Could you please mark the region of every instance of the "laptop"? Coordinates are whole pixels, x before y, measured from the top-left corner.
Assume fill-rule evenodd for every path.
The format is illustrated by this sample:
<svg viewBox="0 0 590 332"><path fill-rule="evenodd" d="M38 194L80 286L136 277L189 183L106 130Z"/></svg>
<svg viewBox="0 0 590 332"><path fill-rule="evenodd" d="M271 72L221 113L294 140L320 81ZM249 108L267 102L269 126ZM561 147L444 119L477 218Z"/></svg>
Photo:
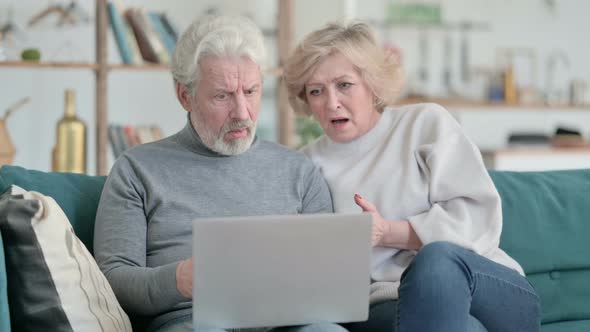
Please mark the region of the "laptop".
<svg viewBox="0 0 590 332"><path fill-rule="evenodd" d="M330 322L341 323L367 320L368 316L370 284L371 234L371 215L367 213L349 214L312 214L209 218L193 220L193 247L194 269L193 298L193 323L195 328L215 328L228 329L301 325L319 322Z"/></svg>

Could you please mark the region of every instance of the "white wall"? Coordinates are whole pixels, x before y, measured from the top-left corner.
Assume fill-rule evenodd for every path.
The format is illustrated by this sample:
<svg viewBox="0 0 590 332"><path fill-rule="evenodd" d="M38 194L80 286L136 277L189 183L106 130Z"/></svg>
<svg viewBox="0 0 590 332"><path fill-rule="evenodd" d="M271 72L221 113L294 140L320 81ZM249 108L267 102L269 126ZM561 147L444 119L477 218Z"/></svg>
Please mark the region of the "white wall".
<svg viewBox="0 0 590 332"><path fill-rule="evenodd" d="M444 17L448 22L472 21L488 23L490 28L484 31L474 31L469 34L472 67L491 68L496 65L496 49L508 47L528 47L536 51L538 63L536 87L544 88L544 66L548 54L557 49L563 50L569 57L569 69L558 69L557 80L563 84L575 77L590 81L590 48L586 47L584 33L590 30L590 21L586 18L590 9L590 2L583 0L568 0L554 1L556 7L552 9L542 0L497 1L475 0L444 0ZM47 69L38 70L7 68L0 68L0 112L9 105L24 96L33 96L32 104L14 114L8 121L9 131L17 147L16 164L40 170L49 170L51 149L54 143L54 127L63 111L63 90L73 87L77 90L79 116L89 124L88 160L90 173L94 173L95 156L94 141L94 81L92 71L76 69L63 70ZM114 71L109 75L109 122L141 124L158 123L167 135L173 133L185 124L185 113L175 99L169 73L163 72ZM84 26L57 28L49 19L39 26L25 31L25 38L6 44L9 55L17 56L23 46L35 46L41 49L46 59L57 60L94 61L94 23ZM560 121L582 126L584 134L590 134L589 119L584 112L562 112L555 111L536 114L514 112L492 113L492 120L476 119L477 112L462 118L462 122L474 140L486 148L501 146L505 140L505 134L510 126L525 127L537 122L539 128L551 129ZM273 29L278 0L230 1L153 0L148 2L138 0L121 0L127 5L143 5L151 9L167 11L181 29L211 6L217 6L227 13L248 13L262 28ZM295 36L298 41L308 32L336 19L350 15L349 8L357 8L357 18L383 21L389 0L297 0L295 4L296 26ZM417 49L419 33L415 28L380 29L380 35L399 45L404 51L404 64L410 79L414 78L419 64ZM436 94L441 93L442 42L447 32L435 29L427 30L430 49L427 64L432 78L425 86L426 91ZM24 0L0 0L0 24L6 21L8 7L13 7L16 24L24 28L28 19L52 1ZM449 32L453 48L453 74L455 90L466 95L482 95L482 80L476 78L473 84L465 85L458 79L459 68L458 57L460 33L454 30ZM267 78L265 82L265 98L259 124L267 128L266 135L275 138L274 121L273 79ZM109 61L116 63L120 62L110 31ZM94 16L94 0L79 0L78 2ZM276 59L276 51L271 37L267 43L272 59Z"/></svg>
<svg viewBox="0 0 590 332"><path fill-rule="evenodd" d="M443 4L443 20L450 23L456 23L468 21L487 24L488 28L472 31L467 34L472 69L493 69L498 62L497 50L501 48L510 48L531 49L535 55L538 65L534 69L537 79L534 85L542 90L545 86L545 76L546 62L550 53L560 50L567 54L569 61L569 68L558 67L557 72L557 84L564 84L572 78L582 78L590 82L590 48L585 47L586 31L590 31L590 24L587 13L590 9L590 2L583 0L573 0L553 1L554 7L547 6L548 1L540 0L520 0L516 1L502 0L489 1L485 0L441 0L437 1L423 1ZM465 93L459 78L459 50L462 34L456 29L433 29L425 29L429 44L429 52L426 65L432 75L428 83L427 90L433 93L442 93L441 88L444 38L448 35L451 41L453 62L452 75L458 93ZM418 63L418 45L420 30L416 28L396 26L379 30L381 36L398 45L403 49L406 69L410 79L415 79ZM386 13L384 9L389 2L405 2L400 0L392 1L374 0L363 3L372 5L358 5L358 18L384 21Z"/></svg>

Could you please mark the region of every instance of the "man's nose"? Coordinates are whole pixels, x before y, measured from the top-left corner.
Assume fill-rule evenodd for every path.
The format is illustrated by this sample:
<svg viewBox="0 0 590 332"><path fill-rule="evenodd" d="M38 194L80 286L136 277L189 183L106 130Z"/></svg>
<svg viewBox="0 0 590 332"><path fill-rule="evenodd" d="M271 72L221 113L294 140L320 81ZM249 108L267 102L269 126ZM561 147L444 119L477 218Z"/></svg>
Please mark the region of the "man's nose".
<svg viewBox="0 0 590 332"><path fill-rule="evenodd" d="M235 94L234 101L234 106L231 111L231 115L232 119L245 120L249 118L248 106L247 101L245 97L242 93L237 93L239 94Z"/></svg>

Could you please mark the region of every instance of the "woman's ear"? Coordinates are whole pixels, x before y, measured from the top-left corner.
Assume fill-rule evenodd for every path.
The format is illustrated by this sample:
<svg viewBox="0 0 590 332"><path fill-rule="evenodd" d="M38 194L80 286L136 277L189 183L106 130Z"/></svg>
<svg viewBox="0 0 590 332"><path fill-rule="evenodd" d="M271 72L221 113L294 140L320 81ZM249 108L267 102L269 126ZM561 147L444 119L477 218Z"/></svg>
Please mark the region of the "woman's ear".
<svg viewBox="0 0 590 332"><path fill-rule="evenodd" d="M191 109L192 101L192 94L190 90L184 85L178 82L176 82L176 91L177 97L184 109L188 112L190 112L192 108Z"/></svg>

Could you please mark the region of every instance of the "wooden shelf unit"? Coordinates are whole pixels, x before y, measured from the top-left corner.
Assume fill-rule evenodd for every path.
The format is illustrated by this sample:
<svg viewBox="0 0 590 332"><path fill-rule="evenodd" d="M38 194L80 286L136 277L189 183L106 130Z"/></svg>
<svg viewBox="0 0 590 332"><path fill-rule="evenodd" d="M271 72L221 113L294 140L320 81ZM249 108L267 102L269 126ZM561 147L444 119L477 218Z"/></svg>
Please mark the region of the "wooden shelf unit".
<svg viewBox="0 0 590 332"><path fill-rule="evenodd" d="M96 0L96 29L97 33L96 76L96 129L97 133L96 148L96 171L98 175L107 175L107 170L108 122L106 102L107 76L109 70L152 70L159 71L168 70L168 66L162 65L144 65L140 66L118 65L107 65L107 38L106 34L108 29L107 0ZM283 74L281 67L293 46L294 26L294 0L277 0L278 9L277 30L277 40L279 63L279 68L266 69L265 74L279 77ZM294 146L294 115L290 109L284 85L281 78L277 83L277 111L279 139L280 143L289 146Z"/></svg>
<svg viewBox="0 0 590 332"><path fill-rule="evenodd" d="M0 61L0 68L43 69L58 69L91 70L95 72L95 119L94 124L96 131L96 175L107 175L108 135L107 85L109 72L114 71L160 72L169 71L169 66L158 64L130 65L120 64L108 64L107 59L107 41L109 27L107 5L108 0L95 0L96 10L95 30L96 34L96 54L94 63L70 62ZM286 91L282 77L282 68L294 44L294 0L276 0L278 6L277 29L272 31L266 31L265 35L274 34L278 50L278 67L265 69L265 75L277 77L276 98L278 141L287 146L293 147L295 143L295 117L289 105ZM539 103L533 104L509 104L498 102L475 101L458 98L434 98L408 97L398 100L397 105L427 102L437 103L449 109L470 111L475 110L508 111L531 111L558 110L575 111L590 110L590 105L575 105L563 104L559 105Z"/></svg>
<svg viewBox="0 0 590 332"><path fill-rule="evenodd" d="M419 103L436 103L448 108L482 109L490 109L500 111L504 110L511 111L515 109L526 111L527 110L550 110L554 109L567 110L590 110L590 105L553 104L541 103L532 103L510 104L503 102L480 101L456 98L426 98L409 97L405 98L402 98L396 103L400 105Z"/></svg>
<svg viewBox="0 0 590 332"><path fill-rule="evenodd" d="M107 45L109 25L107 4L109 0L95 0L96 14L95 30L96 36L96 50L95 63L27 61L0 61L0 68L42 69L46 68L63 69L80 69L93 70L95 74L95 117L94 124L96 132L96 175L107 175L108 133L107 85L109 72L113 70L142 71L169 71L169 66L158 64L146 64L138 66L119 64L111 64L107 63L108 55ZM279 65L283 64L291 48L293 36L293 22L294 4L293 0L277 0L279 16L277 22ZM286 93L283 87L282 79L278 79L277 87L278 130L280 134L279 142L292 147L294 129L293 116L288 105ZM281 78L282 72L281 67L266 69L264 74Z"/></svg>
<svg viewBox="0 0 590 332"><path fill-rule="evenodd" d="M63 69L63 68L86 69L96 70L99 66L95 63L59 62L47 62L25 61L0 61L0 67L19 68L29 68L33 69L44 68L58 68Z"/></svg>
<svg viewBox="0 0 590 332"><path fill-rule="evenodd" d="M96 70L100 67L96 63L60 62L52 62L20 61L0 61L0 68L27 68L36 69L47 68L64 69L64 68ZM171 68L169 66L161 64L151 64L138 65L114 64L107 64L107 70L140 71L164 71L168 72ZM282 75L282 68L269 68L264 70L264 74L270 76L278 77Z"/></svg>
<svg viewBox="0 0 590 332"><path fill-rule="evenodd" d="M111 64L107 66L109 70L134 71L164 71L169 72L170 68L169 66L160 64L153 64L135 65L115 64ZM266 75L279 77L282 73L282 68L270 68L264 70L264 74Z"/></svg>
<svg viewBox="0 0 590 332"><path fill-rule="evenodd" d="M169 66L161 64L151 64L147 63L149 64L137 65L115 64L109 64L108 66L108 70L114 70L137 71L169 71Z"/></svg>

